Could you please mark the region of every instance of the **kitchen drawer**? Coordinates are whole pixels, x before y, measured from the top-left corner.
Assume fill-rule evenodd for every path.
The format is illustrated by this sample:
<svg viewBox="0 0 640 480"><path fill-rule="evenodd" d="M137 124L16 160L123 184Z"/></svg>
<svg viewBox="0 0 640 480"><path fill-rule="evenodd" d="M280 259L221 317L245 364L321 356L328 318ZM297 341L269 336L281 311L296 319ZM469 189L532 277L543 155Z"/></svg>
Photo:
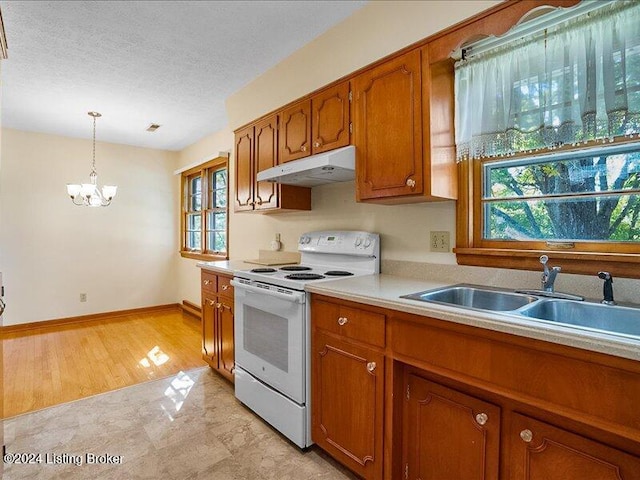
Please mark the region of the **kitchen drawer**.
<svg viewBox="0 0 640 480"><path fill-rule="evenodd" d="M201 287L203 291L214 293L217 291L217 277L215 274L207 272L203 270L201 272Z"/></svg>
<svg viewBox="0 0 640 480"><path fill-rule="evenodd" d="M217 292L219 296L233 298L234 293L234 289L231 283L232 277L222 276L218 276L217 285Z"/></svg>
<svg viewBox="0 0 640 480"><path fill-rule="evenodd" d="M313 302L312 311L312 318L314 327L351 339L382 347L385 347L385 315L368 311L331 303L321 301Z"/></svg>

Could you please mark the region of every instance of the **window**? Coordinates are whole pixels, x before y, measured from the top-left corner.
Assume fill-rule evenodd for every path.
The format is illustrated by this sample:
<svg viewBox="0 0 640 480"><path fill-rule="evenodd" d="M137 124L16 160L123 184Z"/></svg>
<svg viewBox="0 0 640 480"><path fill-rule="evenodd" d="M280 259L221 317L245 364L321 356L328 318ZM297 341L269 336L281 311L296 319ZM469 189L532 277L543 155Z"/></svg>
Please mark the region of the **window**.
<svg viewBox="0 0 640 480"><path fill-rule="evenodd" d="M224 157L220 157L182 173L182 188L181 253L183 257L213 259L228 259L228 211L227 207L228 189L228 159Z"/></svg>
<svg viewBox="0 0 640 480"><path fill-rule="evenodd" d="M519 36L511 43L486 47L480 42L470 47L468 56L456 65L456 143L462 190L458 207L458 233L456 253L459 264L539 269L538 258L543 252L569 272L594 274L605 269L623 276L640 278L640 142L636 139L640 133L640 3L620 1L590 4L599 10L578 15L523 37Z"/></svg>
<svg viewBox="0 0 640 480"><path fill-rule="evenodd" d="M572 242L588 241L611 242L640 242L640 143L631 145L589 149L584 151L500 161L485 162L482 167L483 189L480 201L483 221L482 240L511 240L543 240L551 242L564 242L566 247Z"/></svg>

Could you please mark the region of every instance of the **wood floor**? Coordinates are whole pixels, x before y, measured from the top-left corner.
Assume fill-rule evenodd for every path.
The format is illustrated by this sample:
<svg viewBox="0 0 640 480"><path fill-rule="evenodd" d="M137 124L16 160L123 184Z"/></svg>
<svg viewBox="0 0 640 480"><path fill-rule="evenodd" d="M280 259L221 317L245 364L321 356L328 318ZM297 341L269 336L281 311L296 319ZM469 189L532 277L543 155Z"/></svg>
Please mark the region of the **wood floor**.
<svg viewBox="0 0 640 480"><path fill-rule="evenodd" d="M184 313L178 307L170 309L69 325L30 330L23 332L6 334L3 338L4 370L4 416L8 417L104 392L171 375L184 370L206 365L201 356L201 337L200 320Z"/></svg>

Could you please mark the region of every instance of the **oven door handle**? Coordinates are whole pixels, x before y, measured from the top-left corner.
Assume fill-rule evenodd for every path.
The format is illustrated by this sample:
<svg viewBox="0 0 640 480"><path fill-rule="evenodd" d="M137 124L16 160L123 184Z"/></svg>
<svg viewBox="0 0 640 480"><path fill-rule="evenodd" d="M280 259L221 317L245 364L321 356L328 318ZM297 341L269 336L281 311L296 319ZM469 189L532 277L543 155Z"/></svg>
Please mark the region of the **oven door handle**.
<svg viewBox="0 0 640 480"><path fill-rule="evenodd" d="M285 293L279 292L275 290L270 289L266 289L242 283L235 280L231 280L231 285L233 285L236 289L240 289L248 292L249 293L257 293L269 296L277 297L288 301L294 303L305 303L306 298L306 294L303 292L297 292Z"/></svg>

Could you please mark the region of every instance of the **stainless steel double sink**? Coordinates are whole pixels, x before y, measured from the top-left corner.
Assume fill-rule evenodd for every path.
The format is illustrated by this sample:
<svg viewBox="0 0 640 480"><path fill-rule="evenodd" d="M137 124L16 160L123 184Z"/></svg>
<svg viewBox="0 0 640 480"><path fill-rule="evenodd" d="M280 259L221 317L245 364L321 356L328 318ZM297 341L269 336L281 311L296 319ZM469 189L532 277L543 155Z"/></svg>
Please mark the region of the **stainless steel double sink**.
<svg viewBox="0 0 640 480"><path fill-rule="evenodd" d="M640 338L640 308L615 305L605 305L593 302L551 298L504 289L467 284L460 284L401 296L403 298L482 311L495 312L585 329L632 337Z"/></svg>

